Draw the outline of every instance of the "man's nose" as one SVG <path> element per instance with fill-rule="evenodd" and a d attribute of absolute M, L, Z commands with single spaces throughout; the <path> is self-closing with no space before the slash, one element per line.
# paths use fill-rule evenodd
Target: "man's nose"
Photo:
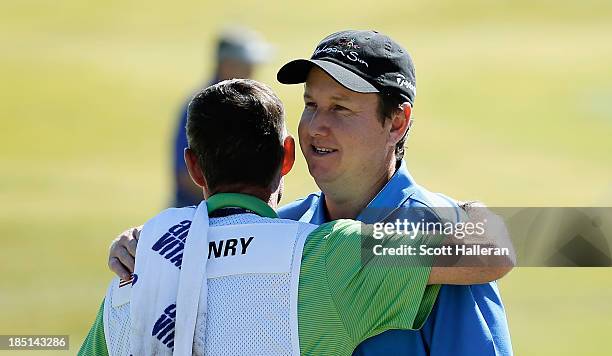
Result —
<path fill-rule="evenodd" d="M 326 136 L 329 134 L 330 126 L 330 120 L 329 113 L 325 110 L 317 109 L 313 114 L 311 118 L 309 123 L 309 127 L 310 135 L 314 137 L 317 136 Z"/>

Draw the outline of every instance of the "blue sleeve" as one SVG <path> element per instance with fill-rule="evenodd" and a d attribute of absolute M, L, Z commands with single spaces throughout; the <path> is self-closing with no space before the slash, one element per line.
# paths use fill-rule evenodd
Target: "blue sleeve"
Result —
<path fill-rule="evenodd" d="M 430 346 L 430 355 L 512 355 L 512 347 L 504 308 L 496 282 L 486 284 L 466 286 L 443 285 L 440 290 L 436 304 L 428 320 L 423 327 L 422 333 L 426 341 Z"/>

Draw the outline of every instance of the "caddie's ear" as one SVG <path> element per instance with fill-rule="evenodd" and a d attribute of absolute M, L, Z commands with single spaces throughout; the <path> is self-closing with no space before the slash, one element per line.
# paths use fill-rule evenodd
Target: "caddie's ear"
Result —
<path fill-rule="evenodd" d="M 184 159 L 190 176 L 194 183 L 199 186 L 207 189 L 206 181 L 199 163 L 198 157 L 193 150 L 189 148 L 185 148 L 184 153 Z"/>
<path fill-rule="evenodd" d="M 284 152 L 282 164 L 281 169 L 281 176 L 284 176 L 290 172 L 294 164 L 295 160 L 295 142 L 294 138 L 289 134 L 284 140 L 283 144 Z"/>
<path fill-rule="evenodd" d="M 391 145 L 395 146 L 407 133 L 412 123 L 411 120 L 411 115 L 412 107 L 409 102 L 405 102 L 400 105 L 401 112 L 400 109 L 396 111 L 391 120 L 391 132 L 390 130 Z"/>

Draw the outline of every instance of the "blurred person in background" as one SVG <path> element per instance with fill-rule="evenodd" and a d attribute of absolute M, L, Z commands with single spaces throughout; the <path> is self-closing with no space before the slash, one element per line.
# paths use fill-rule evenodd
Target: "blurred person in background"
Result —
<path fill-rule="evenodd" d="M 228 79 L 252 77 L 257 65 L 264 63 L 271 57 L 272 47 L 257 33 L 250 29 L 238 26 L 232 26 L 222 31 L 217 40 L 216 49 L 216 64 L 213 76 L 204 87 L 209 86 Z M 172 206 L 179 207 L 199 204 L 202 199 L 202 191 L 194 184 L 189 175 L 183 158 L 184 150 L 187 146 L 186 128 L 188 99 L 181 109 L 178 125 L 175 132 L 173 150 L 174 197 Z"/>

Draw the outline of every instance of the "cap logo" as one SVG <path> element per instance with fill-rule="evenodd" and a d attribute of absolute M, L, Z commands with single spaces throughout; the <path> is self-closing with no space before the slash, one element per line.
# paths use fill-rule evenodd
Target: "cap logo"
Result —
<path fill-rule="evenodd" d="M 342 39 L 337 43 L 341 46 L 349 47 L 350 48 L 355 49 L 359 49 L 360 47 L 354 43 L 355 41 L 355 39 L 354 38 L 349 40 L 345 38 L 343 39 Z"/>
<path fill-rule="evenodd" d="M 398 76 L 396 79 L 397 82 L 399 86 L 401 86 L 405 87 L 409 89 L 416 95 L 416 89 L 415 85 L 408 80 L 407 81 L 406 77 L 401 74 L 397 74 Z"/>
<path fill-rule="evenodd" d="M 359 58 L 359 54 L 354 51 L 344 51 L 337 47 L 332 47 L 322 46 L 324 47 L 316 48 L 312 56 L 313 58 L 319 54 L 322 53 L 329 55 L 338 55 L 349 60 L 350 61 L 359 63 L 369 67 L 367 62 Z"/>

